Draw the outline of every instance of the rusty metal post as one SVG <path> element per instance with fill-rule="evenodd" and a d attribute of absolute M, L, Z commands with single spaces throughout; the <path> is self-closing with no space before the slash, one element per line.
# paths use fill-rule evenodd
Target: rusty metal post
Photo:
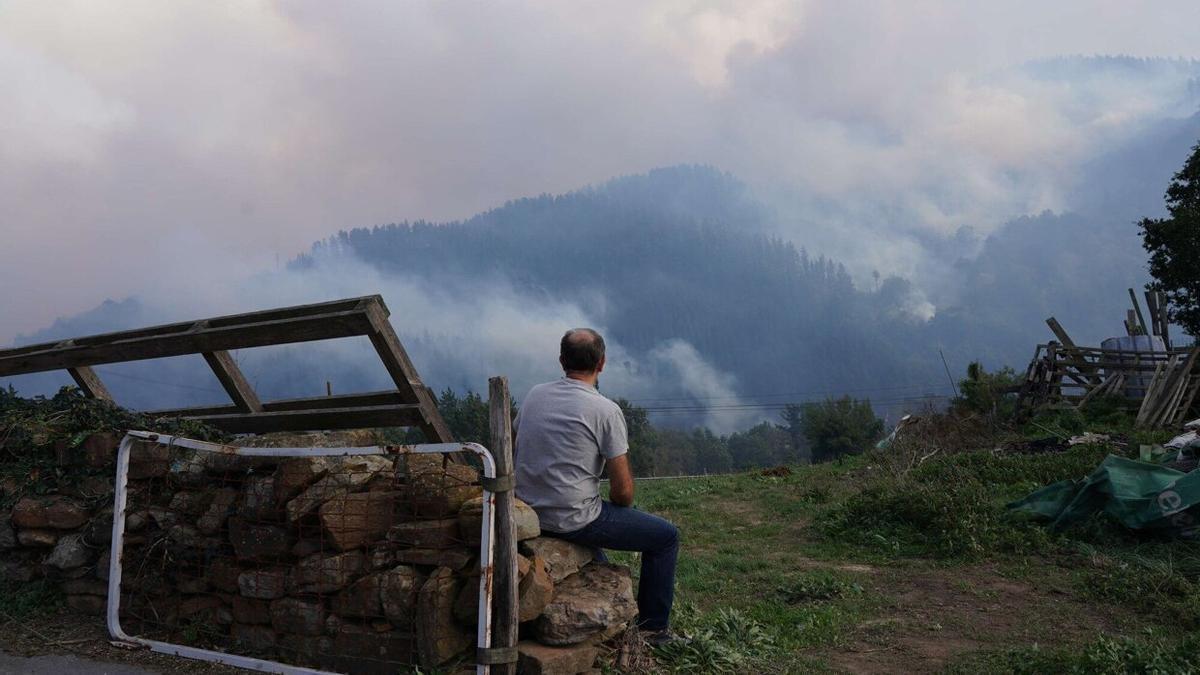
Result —
<path fill-rule="evenodd" d="M 495 494 L 495 566 L 493 648 L 497 650 L 511 649 L 511 662 L 494 664 L 494 672 L 503 675 L 514 675 L 516 670 L 515 648 L 518 640 L 519 614 L 517 551 L 517 543 L 514 519 L 514 492 L 510 484 L 509 489 L 500 489 Z M 491 448 L 496 465 L 497 481 L 512 481 L 514 470 L 511 416 L 511 402 L 507 378 L 500 376 L 489 379 L 489 392 Z"/>

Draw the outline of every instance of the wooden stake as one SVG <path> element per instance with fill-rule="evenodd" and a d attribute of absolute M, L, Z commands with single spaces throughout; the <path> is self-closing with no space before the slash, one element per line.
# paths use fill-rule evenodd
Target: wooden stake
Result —
<path fill-rule="evenodd" d="M 514 489 L 495 493 L 494 602 L 492 646 L 496 648 L 515 648 L 518 639 L 519 613 L 517 543 L 514 519 Z M 506 378 L 501 376 L 489 379 L 490 449 L 495 460 L 497 477 L 512 476 L 514 471 L 511 418 L 511 399 Z M 513 675 L 516 671 L 516 662 L 495 665 L 492 672 L 502 675 Z"/>
<path fill-rule="evenodd" d="M 1146 321 L 1143 315 L 1135 293 L 1133 288 L 1129 288 L 1128 291 L 1137 320 L 1137 325 L 1141 327 L 1142 334 L 1149 335 L 1150 333 L 1147 327 Z"/>

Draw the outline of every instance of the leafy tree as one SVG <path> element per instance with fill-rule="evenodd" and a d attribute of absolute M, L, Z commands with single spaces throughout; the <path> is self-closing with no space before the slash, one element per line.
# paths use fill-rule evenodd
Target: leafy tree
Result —
<path fill-rule="evenodd" d="M 1185 328 L 1188 333 L 1194 335 L 1200 334 L 1200 144 L 1196 144 L 1181 170 L 1174 175 L 1164 196 L 1169 217 L 1156 219 L 1146 218 L 1138 222 L 1145 250 L 1150 254 L 1149 270 L 1155 281 L 1147 285 L 1147 289 L 1165 292 L 1168 300 L 1171 319 Z"/>
<path fill-rule="evenodd" d="M 782 428 L 786 433 L 796 462 L 811 462 L 812 458 L 805 437 L 802 424 L 803 414 L 803 407 L 798 404 L 788 404 L 780 414 L 783 424 Z"/>
<path fill-rule="evenodd" d="M 1005 366 L 992 373 L 987 373 L 979 362 L 973 362 L 968 365 L 966 378 L 959 382 L 960 395 L 952 403 L 957 410 L 980 413 L 1003 419 L 1010 416 L 1015 410 L 1015 398 L 1011 392 L 1020 382 L 1020 378 L 1012 368 Z"/>
<path fill-rule="evenodd" d="M 824 402 L 803 404 L 801 412 L 801 426 L 805 437 L 811 446 L 813 462 L 822 462 L 848 454 L 861 452 L 881 436 L 884 428 L 883 421 L 876 417 L 868 400 L 857 400 L 848 396 L 838 399 L 828 399 Z"/>

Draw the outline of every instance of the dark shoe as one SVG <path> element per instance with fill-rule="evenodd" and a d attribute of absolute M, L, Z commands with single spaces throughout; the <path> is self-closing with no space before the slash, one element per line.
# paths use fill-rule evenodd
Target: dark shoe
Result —
<path fill-rule="evenodd" d="M 641 636 L 648 646 L 655 649 L 680 643 L 685 644 L 691 639 L 668 628 L 655 631 L 642 631 Z"/>

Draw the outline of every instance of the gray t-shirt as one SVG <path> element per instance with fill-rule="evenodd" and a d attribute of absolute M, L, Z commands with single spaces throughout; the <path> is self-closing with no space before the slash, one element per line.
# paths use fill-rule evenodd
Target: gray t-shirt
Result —
<path fill-rule="evenodd" d="M 516 492 L 518 497 L 536 510 L 542 529 L 560 533 L 575 531 L 591 523 L 600 513 L 599 481 L 607 459 L 619 457 L 628 451 L 626 423 L 620 407 L 602 395 L 591 385 L 565 377 L 557 381 L 536 385 L 521 403 L 516 421 Z"/>

